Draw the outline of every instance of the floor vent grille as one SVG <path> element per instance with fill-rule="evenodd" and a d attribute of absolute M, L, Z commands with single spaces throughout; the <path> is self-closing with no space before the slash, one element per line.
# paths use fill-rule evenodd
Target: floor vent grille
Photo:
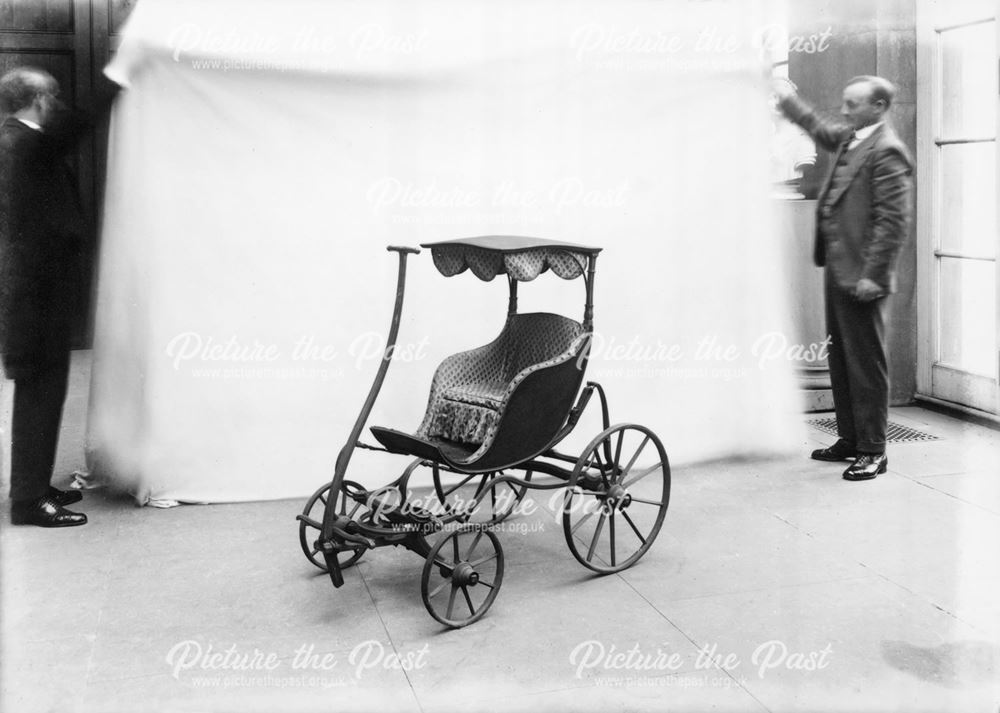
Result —
<path fill-rule="evenodd" d="M 921 442 L 941 440 L 940 437 L 889 421 L 886 441 L 893 443 Z M 837 436 L 837 423 L 835 418 L 810 419 L 808 423 L 815 428 L 828 434 Z"/>

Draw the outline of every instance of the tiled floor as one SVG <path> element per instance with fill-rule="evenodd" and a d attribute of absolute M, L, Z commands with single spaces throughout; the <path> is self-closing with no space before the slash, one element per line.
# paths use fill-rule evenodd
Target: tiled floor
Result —
<path fill-rule="evenodd" d="M 798 457 L 778 461 L 715 463 L 676 469 L 667 521 L 653 549 L 636 566 L 618 575 L 594 577 L 568 554 L 560 523 L 543 506 L 499 533 L 508 560 L 502 591 L 486 618 L 463 630 L 445 630 L 427 615 L 418 595 L 422 559 L 393 547 L 366 554 L 339 591 L 300 554 L 295 520 L 301 501 L 152 509 L 96 491 L 86 494 L 87 527 L 63 531 L 9 526 L 2 512 L 2 694 L 0 710 L 21 713 L 36 711 L 426 711 L 943 711 L 996 713 L 1000 706 L 1000 433 L 917 408 L 897 408 L 891 419 L 942 437 L 939 441 L 891 446 L 889 473 L 867 483 L 847 483 L 838 476 L 841 467 Z M 63 475 L 80 466 L 85 394 L 83 374 L 76 372 L 57 469 Z M 829 441 L 812 429 L 802 451 Z"/>

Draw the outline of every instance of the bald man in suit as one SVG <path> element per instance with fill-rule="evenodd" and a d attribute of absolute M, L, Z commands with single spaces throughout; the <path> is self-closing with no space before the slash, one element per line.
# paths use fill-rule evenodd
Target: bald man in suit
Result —
<path fill-rule="evenodd" d="M 66 160 L 88 125 L 63 108 L 57 97 L 60 86 L 52 76 L 37 68 L 18 68 L 0 77 L 0 99 L 7 117 L 0 126 L 0 354 L 6 376 L 15 381 L 11 469 L 11 522 L 45 527 L 66 527 L 86 524 L 87 517 L 64 507 L 82 499 L 80 492 L 58 490 L 50 485 L 67 385 L 71 336 L 74 324 L 74 303 L 80 292 L 80 255 L 85 243 L 86 224 L 74 176 Z"/>
<path fill-rule="evenodd" d="M 872 75 L 851 78 L 843 92 L 840 120 L 820 115 L 785 82 L 775 84 L 779 107 L 786 117 L 807 131 L 820 146 L 834 153 L 833 166 L 818 196 L 814 253 L 814 264 L 824 267 L 826 325 L 830 336 L 829 361 L 839 438 L 832 446 L 814 451 L 811 458 L 823 461 L 854 461 L 842 474 L 849 481 L 869 480 L 886 471 L 888 463 L 885 451 L 889 397 L 889 380 L 885 333 L 886 299 L 896 288 L 896 261 L 909 234 L 912 211 L 912 160 L 907 149 L 885 120 L 896 91 L 889 81 Z"/>

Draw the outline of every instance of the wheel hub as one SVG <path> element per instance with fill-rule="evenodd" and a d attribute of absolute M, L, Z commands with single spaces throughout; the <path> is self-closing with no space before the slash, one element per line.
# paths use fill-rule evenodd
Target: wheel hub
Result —
<path fill-rule="evenodd" d="M 475 586 L 479 580 L 479 575 L 469 562 L 462 562 L 456 566 L 451 575 L 452 581 L 455 586 Z"/>
<path fill-rule="evenodd" d="M 605 496 L 605 502 L 610 510 L 622 510 L 630 506 L 632 498 L 626 489 L 618 484 L 611 486 Z"/>
<path fill-rule="evenodd" d="M 603 480 L 601 471 L 588 469 L 580 472 L 578 479 L 578 482 L 581 487 L 586 490 L 600 490 L 603 484 Z"/>

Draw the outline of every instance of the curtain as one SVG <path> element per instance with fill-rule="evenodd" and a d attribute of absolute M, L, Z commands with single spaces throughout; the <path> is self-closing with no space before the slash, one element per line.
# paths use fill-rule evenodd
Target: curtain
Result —
<path fill-rule="evenodd" d="M 106 73 L 125 87 L 113 113 L 99 280 L 88 450 L 93 473 L 145 501 L 234 501 L 304 496 L 330 479 L 334 463 L 375 374 L 394 299 L 396 259 L 384 247 L 487 234 L 531 235 L 605 247 L 597 262 L 594 352 L 588 375 L 608 390 L 613 420 L 643 423 L 659 434 L 675 464 L 734 455 L 782 453 L 800 442 L 792 363 L 780 347 L 790 339 L 785 261 L 768 196 L 768 66 L 754 38 L 771 17 L 761 3 L 623 2 L 288 2 L 143 0 L 124 29 L 120 49 Z M 483 283 L 470 274 L 442 278 L 427 251 L 411 258 L 400 344 L 370 423 L 413 431 L 421 421 L 434 368 L 447 355 L 492 341 L 506 315 L 506 280 Z M 582 319 L 583 280 L 563 281 L 549 272 L 520 287 L 520 310 L 555 312 Z M 375 486 L 395 476 L 407 465 L 401 457 L 361 451 L 347 477 Z M 582 448 L 601 428 L 592 408 L 564 448 Z"/>

